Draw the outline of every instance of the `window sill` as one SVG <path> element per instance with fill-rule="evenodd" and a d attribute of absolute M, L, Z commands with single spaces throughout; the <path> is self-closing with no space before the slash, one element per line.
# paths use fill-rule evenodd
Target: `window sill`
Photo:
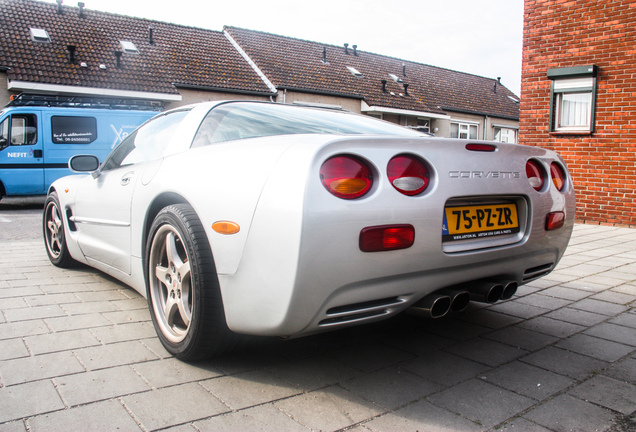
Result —
<path fill-rule="evenodd" d="M 550 137 L 551 136 L 580 136 L 585 135 L 583 136 L 588 136 L 592 135 L 593 132 L 588 130 L 589 131 L 553 131 L 549 132 Z"/>

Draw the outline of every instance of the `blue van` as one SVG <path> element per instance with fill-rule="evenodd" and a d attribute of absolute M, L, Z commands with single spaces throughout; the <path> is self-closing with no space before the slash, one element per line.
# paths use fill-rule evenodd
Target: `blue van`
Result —
<path fill-rule="evenodd" d="M 17 97 L 0 111 L 0 197 L 9 196 L 43 195 L 54 180 L 71 173 L 67 165 L 71 156 L 78 154 L 92 154 L 103 160 L 117 144 L 138 126 L 159 112 L 162 108 L 150 102 L 100 98 L 23 95 Z"/>

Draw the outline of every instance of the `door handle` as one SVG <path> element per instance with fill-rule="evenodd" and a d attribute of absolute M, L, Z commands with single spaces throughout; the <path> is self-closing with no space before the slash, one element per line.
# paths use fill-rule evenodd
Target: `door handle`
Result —
<path fill-rule="evenodd" d="M 34 150 L 33 153 L 34 158 L 42 158 L 43 156 L 43 150 Z"/>

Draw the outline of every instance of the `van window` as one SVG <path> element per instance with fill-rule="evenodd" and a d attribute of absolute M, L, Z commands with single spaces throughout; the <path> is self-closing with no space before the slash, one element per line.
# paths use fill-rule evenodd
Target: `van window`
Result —
<path fill-rule="evenodd" d="M 122 166 L 145 162 L 162 158 L 167 148 L 181 121 L 188 114 L 189 109 L 174 111 L 157 116 L 126 137 L 113 151 L 102 166 L 102 171 L 110 170 Z"/>
<path fill-rule="evenodd" d="M 97 139 L 97 122 L 95 117 L 65 116 L 51 116 L 52 141 L 56 144 L 89 144 Z"/>
<path fill-rule="evenodd" d="M 32 114 L 21 114 L 8 117 L 0 124 L 0 145 L 4 146 L 8 143 L 13 146 L 32 145 L 37 142 L 36 116 Z"/>

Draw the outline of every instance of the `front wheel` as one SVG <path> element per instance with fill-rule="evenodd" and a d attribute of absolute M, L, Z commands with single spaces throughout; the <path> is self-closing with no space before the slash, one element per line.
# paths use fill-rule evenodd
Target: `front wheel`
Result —
<path fill-rule="evenodd" d="M 149 307 L 154 325 L 159 338 L 168 352 L 183 360 L 193 360 L 225 353 L 235 345 L 237 338 L 227 327 L 213 256 L 203 226 L 192 208 L 187 204 L 170 205 L 160 211 L 152 223 L 146 248 L 146 275 Z"/>
<path fill-rule="evenodd" d="M 65 268 L 73 267 L 76 263 L 69 253 L 66 241 L 64 226 L 62 218 L 62 213 L 58 197 L 56 192 L 51 192 L 47 197 L 44 208 L 43 221 L 43 233 L 47 254 L 51 263 L 58 267 Z"/>

